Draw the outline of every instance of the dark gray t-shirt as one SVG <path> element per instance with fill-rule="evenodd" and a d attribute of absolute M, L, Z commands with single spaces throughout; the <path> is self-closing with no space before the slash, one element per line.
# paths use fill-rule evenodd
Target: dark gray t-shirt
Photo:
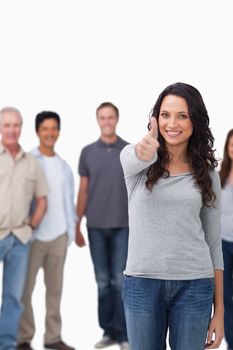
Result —
<path fill-rule="evenodd" d="M 100 140 L 84 147 L 81 153 L 79 163 L 79 175 L 84 176 L 89 178 L 88 197 L 86 212 L 87 224 L 88 228 L 113 228 L 128 227 L 128 208 L 127 193 L 122 169 L 119 157 L 121 151 L 128 143 L 119 137 L 118 137 L 117 141 L 111 144 L 107 144 Z"/>

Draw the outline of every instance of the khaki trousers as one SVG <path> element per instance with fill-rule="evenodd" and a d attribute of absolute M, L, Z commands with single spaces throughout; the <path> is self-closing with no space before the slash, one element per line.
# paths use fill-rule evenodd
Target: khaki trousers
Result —
<path fill-rule="evenodd" d="M 28 269 L 22 300 L 24 306 L 24 310 L 21 318 L 18 336 L 18 343 L 29 342 L 30 344 L 35 332 L 35 325 L 33 313 L 32 302 L 31 302 L 37 274 L 40 267 L 42 267 L 44 271 L 44 281 L 46 289 L 46 314 L 45 327 L 44 344 L 51 344 L 61 340 L 61 326 L 60 303 L 62 294 L 64 265 L 67 251 L 67 235 L 63 233 L 63 235 L 54 240 L 47 242 L 37 240 L 33 241 L 31 245 Z"/>

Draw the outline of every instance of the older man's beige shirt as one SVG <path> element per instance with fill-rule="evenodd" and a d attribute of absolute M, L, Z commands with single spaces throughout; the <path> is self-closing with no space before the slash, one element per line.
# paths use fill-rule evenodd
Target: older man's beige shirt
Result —
<path fill-rule="evenodd" d="M 32 229 L 28 224 L 30 219 L 30 211 L 32 202 L 34 198 L 42 197 L 47 195 L 47 186 L 45 177 L 41 168 L 37 160 L 30 154 L 24 152 L 21 148 L 15 159 L 14 159 L 0 141 L 0 239 L 4 238 L 12 232 L 22 243 L 26 243 L 31 239 Z"/>

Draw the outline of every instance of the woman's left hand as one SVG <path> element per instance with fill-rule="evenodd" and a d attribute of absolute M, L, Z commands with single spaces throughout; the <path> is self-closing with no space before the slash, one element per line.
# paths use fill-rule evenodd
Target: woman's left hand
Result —
<path fill-rule="evenodd" d="M 214 349 L 219 348 L 220 345 L 224 335 L 224 322 L 223 315 L 217 316 L 219 315 L 214 315 L 210 322 L 208 332 L 207 338 L 207 342 L 205 346 L 206 349 Z"/>

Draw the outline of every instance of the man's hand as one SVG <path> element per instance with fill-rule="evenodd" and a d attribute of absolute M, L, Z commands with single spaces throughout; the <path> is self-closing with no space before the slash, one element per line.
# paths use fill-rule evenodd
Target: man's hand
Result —
<path fill-rule="evenodd" d="M 159 147 L 158 136 L 158 129 L 157 120 L 155 117 L 151 117 L 150 121 L 151 125 L 151 129 L 150 130 L 144 137 L 136 146 L 135 150 L 138 158 L 143 161 L 149 161 L 153 158 Z"/>
<path fill-rule="evenodd" d="M 80 229 L 80 227 L 78 223 L 76 226 L 76 234 L 75 243 L 76 243 L 78 247 L 82 247 L 86 246 L 86 243 L 83 235 Z"/>

